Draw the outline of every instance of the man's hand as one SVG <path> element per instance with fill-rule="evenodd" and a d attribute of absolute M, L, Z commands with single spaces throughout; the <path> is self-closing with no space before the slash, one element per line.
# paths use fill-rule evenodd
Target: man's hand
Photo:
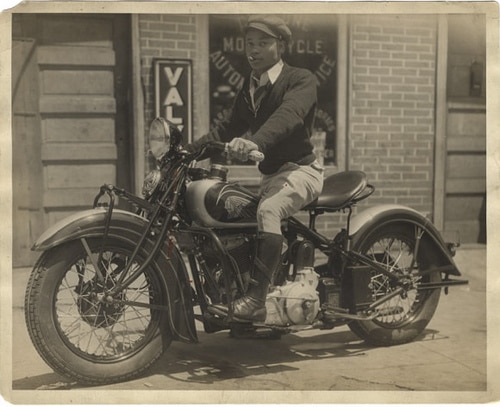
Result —
<path fill-rule="evenodd" d="M 258 150 L 257 144 L 249 140 L 241 138 L 235 138 L 228 144 L 230 156 L 235 158 L 241 161 L 248 161 L 248 155 L 251 151 Z"/>

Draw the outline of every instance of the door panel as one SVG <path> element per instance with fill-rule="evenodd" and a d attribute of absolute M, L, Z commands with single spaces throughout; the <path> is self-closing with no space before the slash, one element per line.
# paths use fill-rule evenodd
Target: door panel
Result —
<path fill-rule="evenodd" d="M 47 117 L 43 122 L 44 129 L 43 133 L 45 142 L 50 143 L 66 142 L 67 143 L 114 143 L 115 136 L 114 133 L 114 117 L 84 117 L 74 117 L 70 118 L 60 117 Z"/>
<path fill-rule="evenodd" d="M 29 157 L 29 163 L 17 172 L 17 197 L 14 204 L 15 220 L 24 226 L 29 216 L 21 208 L 29 208 L 32 212 L 36 211 L 40 225 L 37 229 L 27 226 L 29 230 L 20 234 L 18 238 L 26 243 L 15 243 L 14 248 L 18 265 L 32 260 L 25 260 L 27 251 L 40 232 L 57 220 L 79 210 L 89 208 L 100 186 L 105 183 L 113 183 L 129 190 L 133 164 L 129 162 L 131 141 L 127 125 L 117 122 L 128 116 L 128 110 L 130 26 L 130 16 L 124 15 L 53 14 L 17 16 L 13 24 L 13 33 L 20 34 L 30 33 L 32 49 L 24 45 L 25 40 L 18 40 L 20 47 L 13 47 L 13 72 L 21 72 L 18 79 L 13 79 L 19 89 L 17 98 L 18 114 L 14 113 L 13 137 L 18 140 L 13 156 Z M 38 206 L 27 198 L 24 190 L 38 189 Z M 30 71 L 20 69 L 31 51 Z"/>
<path fill-rule="evenodd" d="M 12 163 L 13 221 L 13 265 L 30 265 L 36 257 L 30 250 L 35 238 L 39 236 L 43 229 L 43 218 L 42 201 L 43 187 L 40 179 L 34 181 L 34 175 L 43 173 L 40 158 L 41 145 L 40 132 L 40 122 L 38 114 L 38 70 L 36 62 L 36 43 L 34 38 L 27 36 L 31 34 L 28 29 L 17 33 L 19 37 L 13 38 L 12 46 Z"/>
<path fill-rule="evenodd" d="M 447 170 L 450 175 L 450 179 L 458 178 L 466 180 L 469 179 L 486 179 L 486 156 L 483 154 L 466 153 L 454 154 L 450 153 L 447 165 Z"/>
<path fill-rule="evenodd" d="M 444 230 L 451 233 L 458 232 L 459 238 L 462 243 L 486 242 L 485 230 L 486 224 L 485 211 L 486 189 L 486 112 L 485 105 L 465 101 L 459 102 L 455 101 L 449 104 L 447 135 L 446 179 L 444 218 Z"/>
<path fill-rule="evenodd" d="M 91 95 L 113 95 L 113 73 L 111 70 L 107 71 L 70 70 L 69 70 L 44 70 L 41 80 L 42 92 L 47 95 L 53 94 L 60 95 L 66 94 Z"/>
<path fill-rule="evenodd" d="M 486 192 L 486 43 L 486 23 L 484 14 L 448 15 L 448 41 L 447 116 L 445 179 L 444 204 L 444 231 L 454 235 L 458 232 L 461 243 L 486 242 L 486 218 L 485 214 Z"/>
<path fill-rule="evenodd" d="M 113 23 L 111 20 L 115 17 L 108 18 L 102 15 L 81 15 L 55 14 L 50 16 L 45 16 L 41 21 L 41 40 L 43 44 L 54 45 L 63 45 L 77 47 L 102 47 L 108 49 L 113 49 Z"/>

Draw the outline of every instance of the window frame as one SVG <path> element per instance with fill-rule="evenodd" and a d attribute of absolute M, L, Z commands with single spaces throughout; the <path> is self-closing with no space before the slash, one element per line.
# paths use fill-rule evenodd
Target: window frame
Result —
<path fill-rule="evenodd" d="M 337 36 L 336 93 L 336 151 L 336 163 L 333 165 L 325 165 L 326 175 L 346 170 L 347 168 L 347 146 L 349 99 L 350 77 L 348 73 L 349 53 L 348 16 L 344 15 L 337 15 Z M 261 175 L 256 165 L 227 165 L 230 170 L 228 175 L 231 181 L 237 181 L 239 184 L 251 187 L 259 186 Z"/>

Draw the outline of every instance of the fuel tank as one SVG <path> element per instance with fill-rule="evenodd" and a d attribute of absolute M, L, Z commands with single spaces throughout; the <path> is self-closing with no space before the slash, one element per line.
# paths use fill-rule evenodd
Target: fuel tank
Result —
<path fill-rule="evenodd" d="M 220 177 L 220 171 L 214 175 L 212 170 L 206 177 L 192 181 L 187 186 L 185 197 L 186 205 L 188 213 L 192 220 L 201 226 L 215 228 L 236 228 L 257 227 L 256 214 L 257 208 L 259 201 L 259 197 L 244 187 L 235 183 L 226 182 L 225 177 Z"/>

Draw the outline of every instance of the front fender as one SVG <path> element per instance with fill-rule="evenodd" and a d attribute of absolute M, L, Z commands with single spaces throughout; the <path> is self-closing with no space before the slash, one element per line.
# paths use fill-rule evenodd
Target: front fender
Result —
<path fill-rule="evenodd" d="M 194 321 L 191 292 L 187 270 L 182 257 L 176 247 L 170 248 L 167 254 L 166 244 L 163 248 L 153 261 L 152 266 L 160 277 L 165 288 L 166 302 L 168 308 L 170 331 L 175 339 L 187 342 L 198 342 Z M 70 241 L 86 238 L 103 236 L 107 212 L 103 207 L 90 210 L 81 211 L 60 221 L 45 231 L 34 244 L 32 250 L 45 251 Z M 115 209 L 112 213 L 108 236 L 125 241 L 130 244 L 137 244 L 147 225 L 147 220 L 140 216 L 127 211 Z M 145 250 L 153 248 L 153 242 L 148 239 L 145 243 Z"/>
<path fill-rule="evenodd" d="M 349 229 L 351 241 L 355 241 L 365 234 L 376 228 L 392 223 L 412 225 L 419 225 L 424 231 L 423 239 L 427 239 L 440 255 L 442 265 L 448 265 L 452 266 L 450 269 L 449 274 L 460 276 L 461 275 L 454 261 L 453 256 L 444 240 L 439 232 L 429 219 L 428 219 L 419 212 L 409 207 L 398 205 L 378 205 L 365 210 L 361 212 L 352 218 Z"/>
<path fill-rule="evenodd" d="M 69 241 L 78 239 L 84 236 L 89 237 L 102 235 L 104 228 L 104 223 L 107 212 L 106 208 L 97 208 L 89 210 L 81 211 L 76 213 L 61 220 L 46 230 L 37 240 L 31 248 L 35 251 L 44 251 Z M 114 209 L 112 216 L 114 224 L 130 227 L 131 226 L 139 228 L 145 228 L 146 220 L 138 215 L 124 210 Z"/>

